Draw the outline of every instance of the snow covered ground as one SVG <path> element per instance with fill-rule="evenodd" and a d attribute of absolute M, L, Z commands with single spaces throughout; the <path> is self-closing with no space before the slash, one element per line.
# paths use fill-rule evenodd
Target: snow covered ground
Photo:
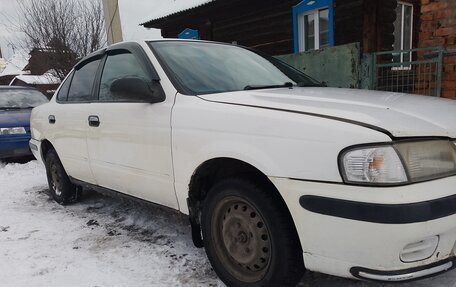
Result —
<path fill-rule="evenodd" d="M 134 286 L 224 286 L 217 278 L 210 266 L 203 249 L 196 249 L 192 244 L 187 219 L 179 214 L 153 207 L 141 205 L 135 202 L 128 202 L 92 193 L 85 194 L 84 200 L 80 203 L 63 207 L 53 202 L 48 195 L 44 168 L 35 161 L 24 164 L 12 163 L 8 164 L 0 163 L 0 286 L 44 286 L 48 287 L 73 286 L 95 287 Z M 315 273 L 307 273 L 306 280 L 301 281 L 300 286 L 317 286 L 382 287 L 391 285 L 358 282 Z M 391 286 L 416 287 L 456 287 L 456 269 L 440 276 L 411 283 Z"/>

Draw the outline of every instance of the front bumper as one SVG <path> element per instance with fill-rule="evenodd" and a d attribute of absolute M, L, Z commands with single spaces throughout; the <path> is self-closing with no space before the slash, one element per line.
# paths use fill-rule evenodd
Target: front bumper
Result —
<path fill-rule="evenodd" d="M 363 187 L 332 183 L 323 183 L 270 177 L 282 195 L 291 213 L 300 238 L 306 269 L 343 277 L 381 281 L 406 281 L 434 275 L 453 268 L 456 249 L 456 175 L 442 179 L 398 187 Z M 428 245 L 433 241 L 435 245 Z M 404 257 L 404 252 L 408 252 Z"/>
<path fill-rule="evenodd" d="M 387 271 L 383 271 L 373 270 L 365 268 L 359 267 L 353 267 L 350 271 L 353 276 L 360 279 L 365 280 L 369 280 L 381 282 L 400 282 L 409 281 L 417 279 L 421 279 L 439 274 L 447 271 L 456 267 L 456 261 L 455 257 L 448 259 L 437 262 L 433 264 L 403 270 Z"/>
<path fill-rule="evenodd" d="M 4 135 L 0 136 L 0 159 L 20 157 L 23 156 L 31 155 L 31 150 L 30 152 L 29 146 L 30 134 L 25 134 L 23 135 Z"/>

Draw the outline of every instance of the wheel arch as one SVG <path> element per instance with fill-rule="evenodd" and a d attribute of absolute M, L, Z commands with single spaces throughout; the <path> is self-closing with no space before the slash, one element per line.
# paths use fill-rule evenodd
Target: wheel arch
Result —
<path fill-rule="evenodd" d="M 261 179 L 265 183 L 272 185 L 278 191 L 277 189 L 265 174 L 265 173 L 253 165 L 245 161 L 229 157 L 218 157 L 216 158 L 209 159 L 200 164 L 194 171 L 191 177 L 189 184 L 188 197 L 194 199 L 204 200 L 209 190 L 216 182 L 226 178 L 236 176 L 240 177 L 245 176 L 253 176 L 257 179 Z"/>
<path fill-rule="evenodd" d="M 212 186 L 219 181 L 227 178 L 234 177 L 246 178 L 265 187 L 268 191 L 273 193 L 278 198 L 278 203 L 284 211 L 292 224 L 299 242 L 299 237 L 296 229 L 296 225 L 289 209 L 283 197 L 278 189 L 265 173 L 250 163 L 238 159 L 227 157 L 217 157 L 205 161 L 198 166 L 191 177 L 188 188 L 188 196 L 187 203 L 189 211 L 189 216 L 192 227 L 192 234 L 194 243 L 197 247 L 201 247 L 202 241 L 200 230 L 200 218 L 203 202 Z"/>
<path fill-rule="evenodd" d="M 45 139 L 44 139 L 42 140 L 41 141 L 41 156 L 44 162 L 46 157 L 46 156 L 49 151 L 49 150 L 54 149 L 55 151 L 55 149 L 53 145 L 49 140 Z"/>

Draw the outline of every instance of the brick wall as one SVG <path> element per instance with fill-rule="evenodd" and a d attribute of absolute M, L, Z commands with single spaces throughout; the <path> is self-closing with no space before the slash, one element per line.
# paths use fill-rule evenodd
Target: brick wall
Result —
<path fill-rule="evenodd" d="M 456 0 L 421 0 L 421 13 L 420 20 L 421 20 L 419 36 L 419 47 L 433 47 L 440 46 L 445 48 L 446 52 L 443 60 L 442 89 L 441 93 L 442 97 L 456 99 Z"/>

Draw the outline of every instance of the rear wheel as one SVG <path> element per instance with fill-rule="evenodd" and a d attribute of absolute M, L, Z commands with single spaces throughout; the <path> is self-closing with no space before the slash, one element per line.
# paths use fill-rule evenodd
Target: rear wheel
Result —
<path fill-rule="evenodd" d="M 202 229 L 206 251 L 215 271 L 228 286 L 294 286 L 302 276 L 304 268 L 301 250 L 293 223 L 289 215 L 281 204 L 281 199 L 264 186 L 259 186 L 245 179 L 228 179 L 216 184 L 210 191 L 204 203 L 202 218 Z"/>
<path fill-rule="evenodd" d="M 55 150 L 51 149 L 46 155 L 45 162 L 47 177 L 50 191 L 53 198 L 57 203 L 62 204 L 67 204 L 78 200 L 80 196 L 80 192 L 77 186 L 73 185 L 70 180 L 64 169 L 62 164 Z"/>

